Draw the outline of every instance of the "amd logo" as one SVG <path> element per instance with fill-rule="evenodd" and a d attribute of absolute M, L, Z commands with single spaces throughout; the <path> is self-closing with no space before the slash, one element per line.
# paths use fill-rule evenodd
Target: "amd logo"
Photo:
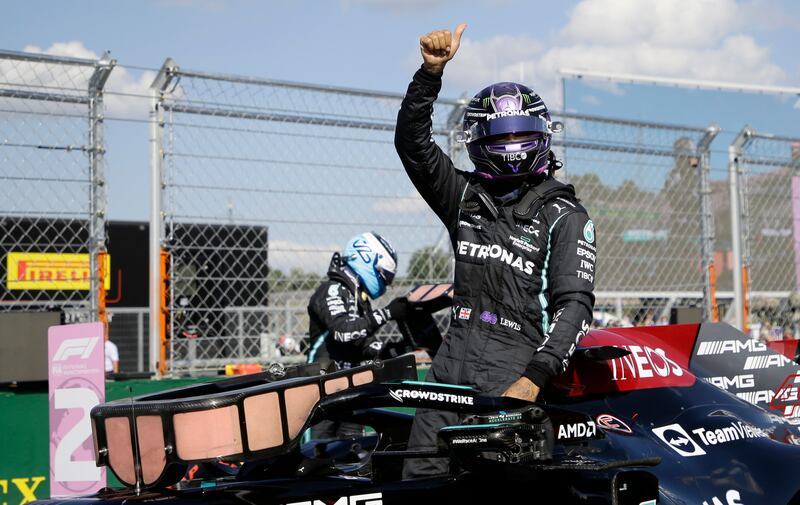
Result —
<path fill-rule="evenodd" d="M 596 424 L 592 421 L 588 421 L 586 422 L 572 423 L 560 425 L 557 438 L 559 439 L 578 438 L 586 438 L 595 436 L 596 432 Z"/>

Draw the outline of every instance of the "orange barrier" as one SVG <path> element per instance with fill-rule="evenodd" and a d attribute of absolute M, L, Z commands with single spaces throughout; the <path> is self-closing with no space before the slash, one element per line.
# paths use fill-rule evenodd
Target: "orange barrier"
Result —
<path fill-rule="evenodd" d="M 158 366 L 159 370 L 159 375 L 163 376 L 166 372 L 167 345 L 167 317 L 169 312 L 168 301 L 169 261 L 169 251 L 162 249 L 160 255 L 160 303 L 159 328 L 160 350 Z"/>

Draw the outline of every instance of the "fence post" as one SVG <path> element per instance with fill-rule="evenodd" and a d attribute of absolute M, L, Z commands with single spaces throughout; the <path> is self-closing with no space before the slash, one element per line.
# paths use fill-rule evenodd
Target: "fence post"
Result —
<path fill-rule="evenodd" d="M 704 320 L 719 321 L 718 309 L 716 298 L 716 285 L 714 261 L 714 227 L 709 178 L 710 164 L 710 146 L 720 131 L 719 125 L 712 125 L 707 128 L 706 132 L 697 145 L 699 191 L 701 216 L 702 266 L 704 274 Z"/>
<path fill-rule="evenodd" d="M 735 326 L 743 330 L 745 329 L 744 299 L 743 278 L 744 263 L 742 243 L 746 241 L 746 235 L 743 229 L 743 208 L 741 200 L 742 195 L 740 158 L 742 150 L 747 143 L 753 132 L 750 126 L 746 125 L 739 133 L 729 147 L 729 179 L 732 245 L 734 262 L 733 271 L 734 296 L 733 307 L 735 319 Z"/>
<path fill-rule="evenodd" d="M 139 311 L 136 318 L 137 320 L 137 372 L 144 372 L 144 335 L 143 312 Z"/>
<path fill-rule="evenodd" d="M 467 104 L 467 98 L 461 98 L 448 116 L 446 128 L 449 132 L 448 137 L 448 155 L 457 167 L 459 159 L 466 150 L 465 145 L 457 140 L 457 133 L 462 131 L 463 119 Z M 447 274 L 449 279 L 454 279 L 455 271 L 455 257 L 451 257 L 448 263 L 448 270 Z M 437 241 L 434 247 L 438 248 L 443 238 L 445 245 L 445 251 L 449 251 L 449 242 L 447 233 L 443 233 Z M 433 266 L 431 265 L 428 271 L 433 273 Z"/>
<path fill-rule="evenodd" d="M 111 59 L 109 53 L 105 53 L 97 62 L 93 73 L 88 83 L 89 131 L 89 146 L 90 206 L 89 229 L 90 281 L 91 320 L 102 320 L 108 332 L 105 308 L 105 286 L 103 278 L 99 278 L 101 270 L 99 263 L 106 250 L 106 203 L 107 203 L 103 160 L 105 152 L 103 133 L 104 112 L 103 107 L 103 89 L 111 72 L 116 64 L 116 60 Z"/>
<path fill-rule="evenodd" d="M 163 242 L 162 193 L 164 185 L 161 164 L 163 157 L 163 132 L 164 124 L 162 104 L 164 93 L 170 84 L 177 66 L 174 60 L 167 58 L 150 87 L 151 97 L 149 125 L 150 159 L 150 194 L 149 257 L 149 371 L 156 373 L 164 369 L 164 363 L 159 363 L 164 337 L 161 322 L 161 249 Z"/>

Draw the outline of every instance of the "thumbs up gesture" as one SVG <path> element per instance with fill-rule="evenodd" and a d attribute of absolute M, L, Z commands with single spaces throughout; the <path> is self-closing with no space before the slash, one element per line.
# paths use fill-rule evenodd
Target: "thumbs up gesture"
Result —
<path fill-rule="evenodd" d="M 428 71 L 437 75 L 441 75 L 447 62 L 451 60 L 455 55 L 460 45 L 461 37 L 467 26 L 465 23 L 460 23 L 456 28 L 453 34 L 448 30 L 434 30 L 425 35 L 420 38 L 420 48 L 423 59 L 423 65 Z"/>

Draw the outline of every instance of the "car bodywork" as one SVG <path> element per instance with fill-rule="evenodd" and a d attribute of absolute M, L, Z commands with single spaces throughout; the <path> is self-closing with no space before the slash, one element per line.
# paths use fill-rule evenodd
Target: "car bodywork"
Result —
<path fill-rule="evenodd" d="M 132 429 L 129 444 L 135 472 L 123 479 L 130 487 L 122 490 L 103 490 L 95 496 L 65 500 L 71 505 L 120 505 L 124 502 L 149 501 L 179 505 L 217 504 L 328 503 L 347 504 L 512 502 L 526 496 L 531 503 L 684 504 L 732 505 L 800 503 L 795 469 L 800 463 L 800 432 L 795 425 L 797 390 L 785 379 L 799 372 L 796 364 L 724 323 L 593 330 L 583 338 L 566 371 L 552 382 L 534 405 L 507 398 L 485 397 L 467 386 L 416 382 L 413 358 L 407 355 L 324 376 L 308 367 L 288 372 L 292 377 L 263 374 L 139 398 L 128 403 L 105 404 L 92 413 L 98 462 L 119 473 L 110 462 L 109 439 L 100 426 L 114 416 L 132 421 L 146 415 L 161 416 L 156 429 L 164 429 L 164 462 L 166 470 L 158 477 L 142 478 L 143 442 Z M 242 437 L 236 451 L 220 458 L 213 452 L 185 453 L 182 459 L 170 434 L 179 429 L 164 418 L 168 403 L 172 415 L 207 408 L 215 412 L 233 404 L 243 416 L 237 420 L 243 434 L 267 418 L 244 416 L 245 398 L 272 393 L 287 399 L 291 388 L 318 388 L 319 393 L 304 413 L 268 450 L 250 448 L 253 438 Z M 411 452 L 405 448 L 414 414 L 387 408 L 433 408 L 460 412 L 462 424 L 441 429 L 436 453 Z M 341 440 L 301 442 L 300 432 L 324 418 L 371 426 L 375 433 Z M 402 480 L 400 469 L 405 457 L 448 457 L 452 473 L 426 479 Z M 288 401 L 283 399 L 272 405 L 260 404 L 288 424 Z M 177 482 L 190 463 L 198 464 L 204 478 Z M 372 380 L 360 383 L 352 378 L 369 369 Z M 235 462 L 235 469 L 219 467 L 219 460 Z M 347 387 L 327 388 L 335 379 Z M 772 409 L 777 394 L 785 401 Z"/>

